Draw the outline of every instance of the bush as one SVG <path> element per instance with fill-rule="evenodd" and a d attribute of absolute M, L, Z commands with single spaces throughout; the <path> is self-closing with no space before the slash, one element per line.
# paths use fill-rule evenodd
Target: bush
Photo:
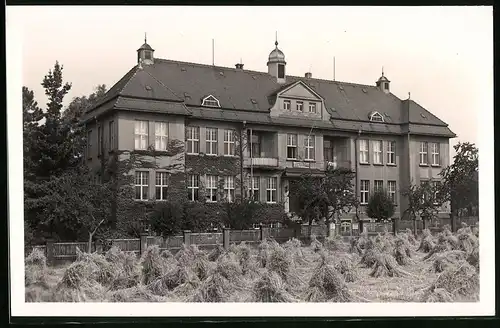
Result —
<path fill-rule="evenodd" d="M 164 236 L 174 235 L 180 232 L 182 229 L 184 217 L 184 209 L 182 203 L 174 202 L 159 202 L 150 217 L 150 223 L 152 230 Z"/>
<path fill-rule="evenodd" d="M 391 199 L 387 192 L 383 191 L 376 191 L 370 198 L 367 207 L 366 212 L 369 217 L 377 220 L 378 221 L 386 220 L 390 218 L 394 215 L 394 204 Z"/>
<path fill-rule="evenodd" d="M 256 217 L 255 215 L 261 206 L 261 204 L 257 202 L 246 200 L 238 200 L 238 201 L 224 204 L 225 210 L 225 224 L 231 228 L 238 230 L 242 230 L 249 229 L 252 225 Z"/>

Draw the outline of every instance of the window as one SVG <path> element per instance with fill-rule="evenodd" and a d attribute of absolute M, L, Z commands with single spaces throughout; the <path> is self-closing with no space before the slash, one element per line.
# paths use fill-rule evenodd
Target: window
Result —
<path fill-rule="evenodd" d="M 114 121 L 110 121 L 109 124 L 109 130 L 108 128 L 109 136 L 109 145 L 110 151 L 115 149 L 116 148 L 115 141 L 115 128 Z"/>
<path fill-rule="evenodd" d="M 382 84 L 384 85 L 384 90 L 388 90 L 389 88 L 389 84 L 387 83 Z"/>
<path fill-rule="evenodd" d="M 199 152 L 199 127 L 186 127 L 187 141 L 187 153 L 190 154 L 198 154 Z"/>
<path fill-rule="evenodd" d="M 260 177 L 252 176 L 254 177 L 250 177 L 249 189 L 250 193 L 250 198 L 254 200 L 255 201 L 259 201 L 260 197 L 259 196 L 259 187 Z"/>
<path fill-rule="evenodd" d="M 439 143 L 431 143 L 431 155 L 432 165 L 436 166 L 440 165 L 439 154 L 440 156 L 439 147 Z"/>
<path fill-rule="evenodd" d="M 373 112 L 370 116 L 370 121 L 377 122 L 384 122 L 384 118 L 383 117 L 380 113 L 376 112 Z"/>
<path fill-rule="evenodd" d="M 234 134 L 234 130 L 225 130 L 224 133 L 224 155 L 230 156 L 234 156 L 235 154 L 235 147 Z"/>
<path fill-rule="evenodd" d="M 426 142 L 420 142 L 420 153 L 419 151 L 420 159 L 420 164 L 423 165 L 427 165 L 428 163 L 428 143 Z"/>
<path fill-rule="evenodd" d="M 276 203 L 277 201 L 277 178 L 275 177 L 269 177 L 267 178 L 266 195 L 266 202 L 269 203 Z"/>
<path fill-rule="evenodd" d="M 102 129 L 100 125 L 98 127 L 98 156 L 100 156 L 103 150 L 103 142 Z"/>
<path fill-rule="evenodd" d="M 286 110 L 290 111 L 291 109 L 291 101 L 289 100 L 284 100 L 283 104 L 284 110 Z"/>
<path fill-rule="evenodd" d="M 234 178 L 233 176 L 226 176 L 224 179 L 224 195 L 225 199 L 229 202 L 233 202 L 235 197 L 235 193 Z"/>
<path fill-rule="evenodd" d="M 360 203 L 363 204 L 368 204 L 369 194 L 369 180 L 361 180 L 360 191 L 361 196 Z"/>
<path fill-rule="evenodd" d="M 92 130 L 88 130 L 87 133 L 87 157 L 90 158 L 91 158 L 92 154 Z"/>
<path fill-rule="evenodd" d="M 395 142 L 393 141 L 388 141 L 387 144 L 387 164 L 396 164 L 395 155 Z"/>
<path fill-rule="evenodd" d="M 383 180 L 374 180 L 374 190 L 375 192 L 379 191 L 383 191 Z"/>
<path fill-rule="evenodd" d="M 316 113 L 316 103 L 309 103 L 309 113 Z"/>
<path fill-rule="evenodd" d="M 305 152 L 305 159 L 308 160 L 314 160 L 315 158 L 315 137 L 313 136 L 306 136 L 304 140 Z"/>
<path fill-rule="evenodd" d="M 188 200 L 193 201 L 198 201 L 199 199 L 199 175 L 189 175 L 188 178 L 188 182 L 187 186 L 188 190 Z"/>
<path fill-rule="evenodd" d="M 287 159 L 296 159 L 297 157 L 297 135 L 295 134 L 288 134 L 287 137 Z"/>
<path fill-rule="evenodd" d="M 251 145 L 251 156 L 252 158 L 256 158 L 260 157 L 261 150 L 260 137 L 259 135 L 252 134 Z"/>
<path fill-rule="evenodd" d="M 205 98 L 204 98 L 202 102 L 202 106 L 213 107 L 220 107 L 220 103 L 219 102 L 214 96 L 210 95 Z"/>
<path fill-rule="evenodd" d="M 147 171 L 136 171 L 135 174 L 135 199 L 138 200 L 146 200 L 148 199 L 149 179 L 149 172 Z"/>
<path fill-rule="evenodd" d="M 211 175 L 207 175 L 206 178 L 206 191 L 205 189 L 206 195 L 206 201 L 209 202 L 216 202 L 217 200 L 217 180 L 218 180 L 217 176 Z"/>
<path fill-rule="evenodd" d="M 297 111 L 301 111 L 302 113 L 303 109 L 303 102 L 301 101 L 297 101 L 296 104 L 296 109 Z"/>
<path fill-rule="evenodd" d="M 168 138 L 168 124 L 164 122 L 155 122 L 155 150 L 165 151 L 167 150 Z"/>
<path fill-rule="evenodd" d="M 155 184 L 156 196 L 155 200 L 166 200 L 167 198 L 168 182 L 168 173 L 166 172 L 156 172 L 156 180 Z"/>
<path fill-rule="evenodd" d="M 324 158 L 325 162 L 332 162 L 333 160 L 333 152 L 334 154 L 333 142 L 329 140 L 324 139 L 323 143 L 324 149 Z"/>
<path fill-rule="evenodd" d="M 376 164 L 382 164 L 382 141 L 373 141 L 373 163 Z"/>
<path fill-rule="evenodd" d="M 360 160 L 359 158 L 360 163 L 365 163 L 365 164 L 369 163 L 369 154 L 368 141 L 366 140 L 359 140 L 359 150 Z"/>
<path fill-rule="evenodd" d="M 388 192 L 391 199 L 394 204 L 396 204 L 396 181 L 388 181 Z"/>
<path fill-rule="evenodd" d="M 140 150 L 146 150 L 148 146 L 148 121 L 135 121 L 135 149 Z"/>
<path fill-rule="evenodd" d="M 278 78 L 284 78 L 285 76 L 285 65 L 281 64 L 278 64 Z"/>
<path fill-rule="evenodd" d="M 215 128 L 207 128 L 206 131 L 206 154 L 209 155 L 217 155 L 218 153 L 218 145 L 217 140 L 218 130 Z"/>
<path fill-rule="evenodd" d="M 145 59 L 150 60 L 152 59 L 152 55 L 150 51 L 145 51 Z"/>
<path fill-rule="evenodd" d="M 438 201 L 439 193 L 439 188 L 440 184 L 439 181 L 432 181 L 433 195 L 433 205 L 439 205 Z"/>

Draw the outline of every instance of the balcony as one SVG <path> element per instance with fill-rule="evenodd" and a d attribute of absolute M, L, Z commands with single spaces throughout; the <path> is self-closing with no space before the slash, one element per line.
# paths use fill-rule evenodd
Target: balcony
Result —
<path fill-rule="evenodd" d="M 277 158 L 269 157 L 257 157 L 255 158 L 246 158 L 244 161 L 245 166 L 248 167 L 252 166 L 255 167 L 278 167 L 278 160 Z"/>
<path fill-rule="evenodd" d="M 325 169 L 330 168 L 330 167 L 334 169 L 340 168 L 344 168 L 348 169 L 351 168 L 351 163 L 350 161 L 340 160 L 336 160 L 330 161 L 326 159 L 325 160 Z"/>

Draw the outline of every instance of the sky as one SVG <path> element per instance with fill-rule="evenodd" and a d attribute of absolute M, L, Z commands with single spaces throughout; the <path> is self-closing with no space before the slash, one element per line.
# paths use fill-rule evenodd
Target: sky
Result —
<path fill-rule="evenodd" d="M 22 26 L 22 46 L 23 84 L 34 91 L 39 104 L 47 103 L 40 82 L 57 60 L 64 66 L 64 79 L 72 83 L 72 88 L 66 99 L 67 104 L 73 97 L 90 94 L 98 84 L 106 84 L 109 88 L 136 64 L 136 51 L 143 42 L 146 32 L 148 42 L 155 50 L 155 57 L 208 64 L 212 63 L 212 38 L 215 44 L 215 65 L 232 67 L 241 60 L 246 70 L 267 71 L 266 63 L 269 53 L 274 47 L 275 33 L 278 33 L 279 48 L 286 54 L 287 74 L 301 76 L 310 70 L 316 78 L 333 79 L 333 59 L 335 55 L 335 78 L 339 81 L 373 85 L 380 75 L 383 66 L 385 74 L 391 81 L 391 92 L 402 99 L 411 98 L 446 122 L 459 137 L 451 140 L 452 145 L 460 141 L 478 142 L 479 113 L 493 114 L 493 7 L 221 7 L 120 7 L 104 6 L 72 7 L 31 6 L 8 8 L 7 24 L 14 19 Z"/>

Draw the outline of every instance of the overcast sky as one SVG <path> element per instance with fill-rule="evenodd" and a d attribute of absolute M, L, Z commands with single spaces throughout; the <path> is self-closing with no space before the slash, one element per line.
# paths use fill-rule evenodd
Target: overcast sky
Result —
<path fill-rule="evenodd" d="M 336 56 L 336 80 L 373 85 L 380 75 L 382 66 L 391 83 L 391 92 L 405 100 L 411 91 L 411 98 L 445 121 L 458 136 L 452 143 L 459 141 L 478 142 L 478 117 L 483 111 L 492 116 L 493 100 L 493 22 L 492 7 L 194 7 L 65 7 L 15 7 L 16 15 L 7 18 L 23 21 L 23 84 L 33 90 L 39 103 L 44 105 L 46 101 L 40 82 L 57 59 L 64 67 L 64 79 L 74 85 L 66 100 L 91 93 L 96 84 L 105 84 L 110 87 L 136 64 L 136 50 L 143 42 L 146 31 L 149 45 L 155 48 L 155 57 L 209 64 L 212 60 L 212 38 L 215 39 L 215 65 L 232 67 L 242 59 L 245 69 L 267 71 L 266 63 L 269 52 L 274 48 L 275 31 L 278 32 L 279 48 L 285 53 L 288 74 L 301 76 L 310 70 L 315 78 L 333 79 L 333 57 Z"/>

